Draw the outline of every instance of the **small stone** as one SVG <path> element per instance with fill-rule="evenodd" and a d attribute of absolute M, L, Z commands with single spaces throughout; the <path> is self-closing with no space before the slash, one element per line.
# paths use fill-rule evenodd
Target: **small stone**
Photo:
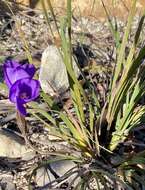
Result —
<path fill-rule="evenodd" d="M 43 134 L 39 135 L 39 137 L 40 141 L 44 143 L 45 144 L 48 140 L 48 136 L 46 136 L 47 134 L 46 135 Z"/>
<path fill-rule="evenodd" d="M 35 152 L 26 146 L 24 141 L 23 138 L 22 138 L 16 134 L 5 129 L 0 129 L 0 157 L 17 158 L 22 157 L 24 160 L 28 160 L 34 157 L 35 153 Z"/>
<path fill-rule="evenodd" d="M 3 190 L 15 190 L 16 189 L 14 184 L 13 181 L 13 176 L 6 174 L 2 174 L 0 177 L 0 185 L 1 189 L 0 190 L 2 189 Z"/>
<path fill-rule="evenodd" d="M 49 164 L 49 167 L 43 167 L 37 170 L 36 179 L 37 184 L 40 188 L 41 185 L 41 187 L 49 183 L 54 180 L 58 177 L 61 177 L 70 170 L 77 166 L 73 161 L 67 160 L 63 160 L 65 161 L 57 161 Z M 76 177 L 77 173 L 74 174 L 68 178 L 67 182 L 70 183 L 71 183 L 74 178 Z M 50 159 L 51 161 L 51 158 Z"/>
<path fill-rule="evenodd" d="M 23 19 L 22 18 L 21 23 L 22 25 L 26 23 L 27 22 Z"/>
<path fill-rule="evenodd" d="M 69 85 L 66 68 L 61 56 L 59 50 L 56 46 L 52 45 L 49 45 L 44 51 L 42 55 L 39 78 L 41 86 L 44 92 L 50 94 L 48 95 L 54 96 L 57 94 L 62 94 L 68 89 Z M 73 59 L 73 64 L 76 75 L 78 77 L 80 73 L 78 68 L 77 65 Z"/>
<path fill-rule="evenodd" d="M 40 19 L 44 19 L 44 15 L 42 14 L 40 14 L 39 17 Z"/>
<path fill-rule="evenodd" d="M 33 139 L 37 139 L 39 136 L 39 134 L 37 133 L 33 133 L 32 136 Z"/>

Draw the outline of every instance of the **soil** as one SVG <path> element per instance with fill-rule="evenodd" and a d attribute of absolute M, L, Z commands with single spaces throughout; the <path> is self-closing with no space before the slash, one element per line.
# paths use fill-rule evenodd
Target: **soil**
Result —
<path fill-rule="evenodd" d="M 106 20 L 106 15 L 103 8 L 101 0 L 73 0 L 72 3 L 73 11 L 74 15 L 78 17 L 78 16 L 89 17 L 97 19 L 102 21 Z M 132 4 L 132 0 L 113 0 L 115 1 L 109 0 L 103 0 L 104 4 L 107 8 L 109 12 L 110 16 L 114 16 L 121 19 L 126 20 L 128 13 Z M 38 9 L 42 9 L 42 5 L 40 1 L 41 0 L 30 0 L 32 1 L 26 0 L 16 0 L 16 1 L 18 4 L 18 6 L 24 5 L 31 8 L 36 10 Z M 67 0 L 51 0 L 52 6 L 53 4 L 54 9 L 56 9 L 60 12 L 64 14 Z M 145 4 L 145 0 L 138 0 L 137 3 L 137 7 L 136 11 L 139 13 L 143 11 L 144 9 Z M 48 3 L 47 5 L 47 0 L 44 0 L 45 5 L 49 8 Z M 14 0 L 10 0 L 12 1 Z"/>

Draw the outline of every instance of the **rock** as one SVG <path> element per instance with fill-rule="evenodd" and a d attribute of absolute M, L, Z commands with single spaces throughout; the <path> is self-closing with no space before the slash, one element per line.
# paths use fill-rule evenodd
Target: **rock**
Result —
<path fill-rule="evenodd" d="M 28 148 L 25 144 L 24 140 L 18 135 L 8 130 L 4 129 L 0 129 L 0 157 L 2 157 L 17 158 L 22 157 L 23 160 L 28 160 L 34 157 L 35 153 L 34 151 Z"/>
<path fill-rule="evenodd" d="M 13 181 L 13 176 L 8 174 L 2 174 L 0 177 L 0 190 L 15 190 L 16 189 L 14 184 Z"/>
<path fill-rule="evenodd" d="M 44 51 L 42 55 L 41 66 L 40 68 L 39 79 L 41 86 L 44 92 L 50 94 L 48 95 L 54 96 L 57 94 L 62 94 L 67 90 L 69 86 L 67 74 L 66 69 L 59 51 L 57 47 L 53 45 L 49 45 Z M 79 70 L 75 62 L 76 61 L 73 61 L 74 69 L 77 76 L 79 76 Z"/>
<path fill-rule="evenodd" d="M 40 186 L 46 186 L 44 185 L 48 186 L 46 185 L 51 181 L 55 180 L 56 178 L 61 177 L 67 172 L 71 169 L 77 166 L 73 161 L 67 160 L 63 160 L 65 161 L 59 161 L 49 164 L 49 166 L 43 167 L 37 170 L 36 179 L 37 184 L 40 188 Z M 68 184 L 69 183 L 73 181 L 72 180 L 76 177 L 77 173 L 74 174 L 67 179 Z"/>
<path fill-rule="evenodd" d="M 3 114 L 9 112 L 15 112 L 15 107 L 14 103 L 10 102 L 10 100 L 8 99 L 3 99 L 5 100 L 0 100 L 0 114 Z M 7 95 L 7 90 L 1 88 L 2 86 L 2 82 L 0 85 L 0 94 L 7 96 L 8 94 Z M 2 120 L 1 122 L 3 122 Z M 3 119 L 4 121 L 4 118 Z"/>

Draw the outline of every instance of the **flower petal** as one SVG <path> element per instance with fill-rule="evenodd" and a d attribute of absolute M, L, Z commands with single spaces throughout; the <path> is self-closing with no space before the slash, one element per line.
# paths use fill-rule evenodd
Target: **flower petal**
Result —
<path fill-rule="evenodd" d="M 19 66 L 20 66 L 19 62 L 15 60 L 6 60 L 4 64 L 4 67 L 15 68 Z"/>
<path fill-rule="evenodd" d="M 27 115 L 26 110 L 25 106 L 24 108 L 23 100 L 21 100 L 18 96 L 16 99 L 16 107 L 19 112 L 23 115 L 26 116 Z"/>
<path fill-rule="evenodd" d="M 17 80 L 24 78 L 28 78 L 29 76 L 29 75 L 25 70 L 20 67 L 15 68 L 14 69 L 12 68 L 6 68 L 5 71 L 5 78 L 6 84 L 8 85 L 9 89 L 13 83 L 14 84 Z"/>
<path fill-rule="evenodd" d="M 18 95 L 19 97 L 20 90 L 19 85 L 20 81 L 21 80 L 17 81 L 11 86 L 9 93 L 9 98 L 11 102 L 16 103 L 17 99 Z"/>
<path fill-rule="evenodd" d="M 34 65 L 32 64 L 25 63 L 27 64 L 23 64 L 22 67 L 29 75 L 31 78 L 33 77 L 36 71 L 36 69 Z"/>
<path fill-rule="evenodd" d="M 4 64 L 3 69 L 4 67 L 4 78 L 6 83 L 9 88 L 11 87 L 14 82 L 20 79 L 24 78 L 28 78 L 28 77 L 32 78 L 34 75 L 36 70 L 34 66 L 35 65 L 29 64 L 28 63 L 21 65 L 23 64 L 19 64 L 17 61 L 11 60 L 7 60 Z"/>
<path fill-rule="evenodd" d="M 9 88 L 10 88 L 12 84 L 8 76 L 6 69 L 4 69 L 4 78 L 5 82 L 8 87 Z"/>
<path fill-rule="evenodd" d="M 4 74 L 4 79 L 8 87 L 10 88 L 11 84 L 12 86 L 11 81 L 9 77 L 10 76 L 13 74 L 13 69 L 14 69 L 19 66 L 18 62 L 11 60 L 6 60 L 3 66 Z M 11 67 L 11 70 L 8 71 L 7 69 L 9 68 L 10 69 Z"/>
<path fill-rule="evenodd" d="M 29 82 L 29 86 L 30 86 L 32 91 L 31 92 L 31 97 L 28 99 L 27 100 L 25 99 L 26 102 L 29 102 L 36 99 L 39 95 L 40 93 L 40 84 L 38 80 L 32 79 L 30 80 L 25 81 L 26 83 Z"/>
<path fill-rule="evenodd" d="M 35 99 L 39 96 L 40 86 L 39 81 L 37 80 L 32 79 L 28 78 L 24 78 L 22 79 L 21 79 L 17 81 L 11 86 L 9 96 L 10 101 L 14 102 L 15 104 L 16 100 L 16 97 L 18 97 L 22 99 L 23 99 L 23 103 L 26 103 L 31 101 Z M 24 94 L 24 98 L 23 96 Z"/>

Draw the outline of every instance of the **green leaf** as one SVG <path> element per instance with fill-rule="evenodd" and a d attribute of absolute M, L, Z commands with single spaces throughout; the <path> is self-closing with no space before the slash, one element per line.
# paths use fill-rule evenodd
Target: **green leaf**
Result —
<path fill-rule="evenodd" d="M 76 128 L 71 121 L 64 113 L 60 112 L 60 114 L 59 114 L 61 119 L 62 119 L 73 135 L 76 140 L 78 140 L 79 143 L 84 144 L 82 137 L 83 137 L 81 132 L 80 128 Z"/>

